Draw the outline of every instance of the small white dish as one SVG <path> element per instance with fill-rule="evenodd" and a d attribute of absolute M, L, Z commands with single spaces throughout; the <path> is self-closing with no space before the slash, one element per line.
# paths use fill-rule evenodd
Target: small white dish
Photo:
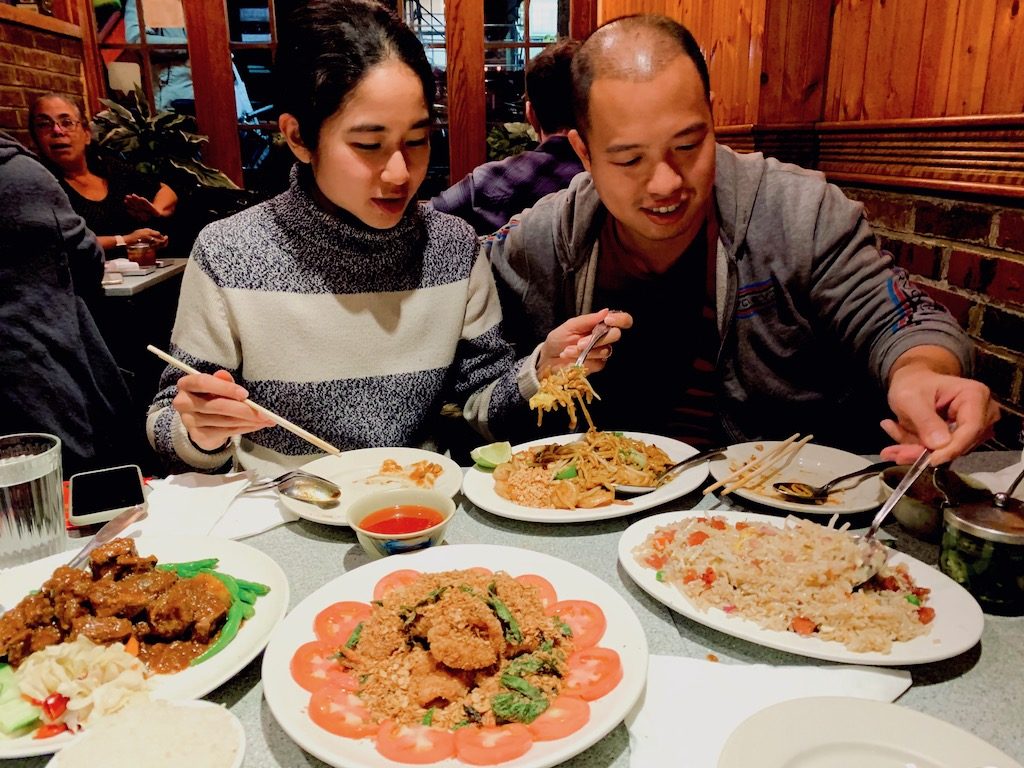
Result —
<path fill-rule="evenodd" d="M 834 448 L 810 443 L 805 445 L 775 473 L 765 476 L 760 484 L 754 487 L 738 489 L 732 492 L 736 496 L 764 506 L 810 515 L 826 515 L 862 512 L 878 508 L 888 495 L 878 475 L 868 477 L 851 487 L 844 487 L 831 493 L 827 502 L 821 505 L 787 500 L 772 488 L 772 483 L 787 481 L 801 482 L 811 485 L 822 485 L 841 475 L 867 467 L 872 463 L 865 458 Z M 766 454 L 780 443 L 765 440 L 737 444 L 727 448 L 725 457 L 712 461 L 710 465 L 711 475 L 717 480 L 722 480 L 753 457 Z"/>
<path fill-rule="evenodd" d="M 463 473 L 458 464 L 446 456 L 426 450 L 403 447 L 387 448 L 383 447 L 346 451 L 338 456 L 325 456 L 305 464 L 301 468 L 333 482 L 341 488 L 342 494 L 336 506 L 324 508 L 279 495 L 281 504 L 304 519 L 329 525 L 348 526 L 348 506 L 365 495 L 387 488 L 403 488 L 408 481 L 397 475 L 390 477 L 379 474 L 382 464 L 389 459 L 405 467 L 420 461 L 428 461 L 439 465 L 443 471 L 430 488 L 454 497 L 462 485 Z"/>
<path fill-rule="evenodd" d="M 68 768 L 81 766 L 112 765 L 109 760 L 122 755 L 126 765 L 137 760 L 151 768 L 176 768 L 181 765 L 206 766 L 213 768 L 241 768 L 244 760 L 246 741 L 245 731 L 239 719 L 222 705 L 202 700 L 172 701 L 152 700 L 139 703 L 100 721 L 93 728 L 84 731 L 47 763 L 47 768 Z M 198 728 L 208 728 L 209 739 L 198 739 Z"/>
<path fill-rule="evenodd" d="M 368 556 L 374 559 L 421 550 L 441 543 L 456 509 L 453 499 L 445 493 L 435 490 L 408 488 L 382 490 L 366 494 L 350 504 L 347 512 L 349 525 L 355 530 L 358 541 Z M 406 533 L 385 533 L 370 531 L 363 528 L 362 523 L 369 515 L 390 510 L 397 512 L 399 507 L 425 507 L 438 513 L 441 518 L 440 522 L 422 530 Z"/>
<path fill-rule="evenodd" d="M 718 768 L 787 768 L 793 766 L 804 768 L 941 768 L 985 767 L 990 768 L 1022 768 L 1020 763 L 970 733 L 939 719 L 890 703 L 847 697 L 813 697 L 788 701 L 763 709 L 740 724 L 728 739 L 719 757 Z"/>

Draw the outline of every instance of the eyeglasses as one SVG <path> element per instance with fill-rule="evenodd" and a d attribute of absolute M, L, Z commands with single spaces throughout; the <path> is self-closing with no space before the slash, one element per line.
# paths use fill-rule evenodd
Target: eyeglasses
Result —
<path fill-rule="evenodd" d="M 70 131 L 82 122 L 68 117 L 61 117 L 55 121 L 48 118 L 39 118 L 33 121 L 33 125 L 36 130 L 42 132 L 51 131 L 58 126 L 65 132 Z"/>

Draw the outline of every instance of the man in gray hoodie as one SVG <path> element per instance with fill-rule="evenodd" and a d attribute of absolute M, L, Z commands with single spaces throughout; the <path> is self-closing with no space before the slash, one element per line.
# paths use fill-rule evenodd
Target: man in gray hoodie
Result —
<path fill-rule="evenodd" d="M 608 305 L 632 313 L 635 327 L 616 346 L 616 360 L 593 382 L 604 400 L 594 406 L 595 421 L 601 429 L 631 429 L 667 434 L 696 444 L 784 437 L 795 431 L 816 434 L 816 441 L 862 452 L 875 452 L 886 442 L 878 423 L 897 444 L 883 452 L 898 461 L 914 460 L 923 445 L 936 449 L 932 463 L 947 461 L 978 443 L 999 415 L 986 386 L 966 378 L 972 363 L 970 342 L 947 312 L 910 283 L 877 248 L 861 207 L 817 173 L 755 154 L 740 155 L 715 142 L 708 71 L 696 42 L 685 28 L 666 17 L 642 15 L 619 19 L 599 28 L 583 45 L 573 62 L 574 104 L 578 127 L 569 138 L 588 172 L 577 176 L 568 189 L 545 197 L 485 242 L 501 292 L 506 333 L 525 349 L 568 317 Z"/>

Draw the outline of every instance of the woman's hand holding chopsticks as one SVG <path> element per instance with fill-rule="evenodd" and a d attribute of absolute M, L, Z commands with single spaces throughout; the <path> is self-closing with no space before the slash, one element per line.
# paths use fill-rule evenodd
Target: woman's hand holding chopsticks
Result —
<path fill-rule="evenodd" d="M 192 442 L 203 450 L 214 451 L 223 447 L 231 437 L 274 426 L 274 422 L 245 403 L 248 393 L 244 388 L 234 383 L 233 377 L 224 369 L 212 374 L 199 373 L 183 375 L 177 382 L 178 392 L 171 403 L 179 414 Z"/>

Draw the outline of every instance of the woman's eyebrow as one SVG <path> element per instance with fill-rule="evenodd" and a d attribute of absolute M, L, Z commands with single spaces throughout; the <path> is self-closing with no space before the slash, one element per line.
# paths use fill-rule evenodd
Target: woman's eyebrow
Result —
<path fill-rule="evenodd" d="M 385 125 L 365 123 L 352 126 L 347 129 L 346 133 L 377 133 L 384 132 L 388 129 Z M 431 126 L 431 118 L 425 117 L 412 125 L 410 129 L 414 130 Z"/>

